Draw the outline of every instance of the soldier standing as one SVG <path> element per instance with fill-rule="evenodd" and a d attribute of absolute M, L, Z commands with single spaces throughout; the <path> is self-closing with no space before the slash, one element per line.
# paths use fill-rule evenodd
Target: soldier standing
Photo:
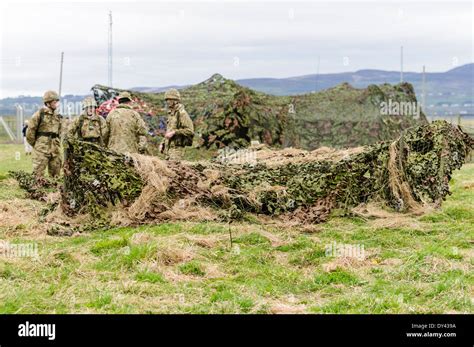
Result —
<path fill-rule="evenodd" d="M 60 144 L 60 140 L 62 117 L 58 112 L 59 104 L 59 95 L 53 91 L 46 91 L 43 97 L 44 106 L 33 115 L 29 123 L 26 133 L 27 142 L 33 147 L 33 172 L 35 176 L 42 177 L 46 168 L 48 168 L 49 175 L 53 177 L 59 176 L 61 167 Z"/>
<path fill-rule="evenodd" d="M 109 131 L 108 148 L 111 150 L 121 153 L 145 153 L 147 145 L 146 135 L 147 133 L 147 127 L 141 116 L 131 108 L 130 103 L 132 101 L 130 93 L 126 92 L 121 92 L 118 97 L 119 104 L 114 110 L 110 112 L 106 119 Z"/>
<path fill-rule="evenodd" d="M 191 146 L 192 144 L 194 133 L 194 129 L 193 122 L 181 103 L 181 98 L 179 92 L 175 89 L 170 89 L 165 94 L 165 98 L 168 108 L 167 130 L 165 134 L 165 139 L 160 145 L 160 151 L 165 153 L 166 159 L 177 160 L 182 160 L 183 156 L 183 149 L 187 146 Z"/>
<path fill-rule="evenodd" d="M 83 112 L 79 117 L 74 120 L 69 129 L 67 136 L 69 138 L 76 138 L 80 140 L 94 143 L 104 147 L 107 143 L 109 134 L 107 124 L 104 118 L 96 114 L 97 103 L 93 97 L 86 97 L 82 104 Z"/>

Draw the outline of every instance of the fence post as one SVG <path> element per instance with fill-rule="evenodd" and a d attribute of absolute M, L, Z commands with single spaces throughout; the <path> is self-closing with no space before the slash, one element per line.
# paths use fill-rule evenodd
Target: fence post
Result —
<path fill-rule="evenodd" d="M 23 141 L 22 131 L 24 120 L 24 114 L 22 105 L 16 104 L 16 133 L 17 143 L 21 144 Z"/>

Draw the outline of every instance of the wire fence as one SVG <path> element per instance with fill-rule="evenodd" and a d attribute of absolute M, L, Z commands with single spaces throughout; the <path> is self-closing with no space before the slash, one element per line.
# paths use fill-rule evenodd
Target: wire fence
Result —
<path fill-rule="evenodd" d="M 23 139 L 18 137 L 18 132 L 22 130 L 24 124 L 18 124 L 20 123 L 15 115 L 9 116 L 0 116 L 0 143 L 22 143 Z"/>

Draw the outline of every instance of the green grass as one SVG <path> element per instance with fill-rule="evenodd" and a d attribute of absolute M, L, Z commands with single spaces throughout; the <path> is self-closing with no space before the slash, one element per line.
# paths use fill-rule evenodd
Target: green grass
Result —
<path fill-rule="evenodd" d="M 8 171 L 15 170 L 23 170 L 31 172 L 32 170 L 32 163 L 30 155 L 25 155 L 23 145 L 0 144 L 0 184 L 4 181 L 8 179 Z M 0 199 L 4 200 L 10 198 L 21 197 L 24 195 L 20 190 L 16 189 L 10 185 L 2 185 L 0 191 Z"/>
<path fill-rule="evenodd" d="M 128 240 L 122 238 L 120 239 L 110 239 L 102 240 L 98 242 L 91 248 L 91 252 L 97 255 L 111 250 L 112 249 L 120 248 L 125 247 L 128 245 Z"/>
<path fill-rule="evenodd" d="M 31 156 L 26 156 L 24 152 L 24 146 L 22 145 L 0 144 L 0 175 L 5 175 L 8 171 L 13 170 L 20 170 L 31 171 L 32 167 Z"/>
<path fill-rule="evenodd" d="M 199 263 L 192 261 L 194 262 L 190 262 L 180 265 L 179 268 L 180 272 L 187 275 L 204 276 L 205 272 L 202 267 Z"/>
<path fill-rule="evenodd" d="M 162 275 L 161 274 L 150 272 L 144 271 L 136 274 L 135 278 L 137 281 L 153 283 L 162 283 L 166 282 Z"/>
<path fill-rule="evenodd" d="M 233 243 L 231 248 L 228 225 L 216 223 L 166 223 L 150 226 L 116 228 L 67 237 L 28 233 L 34 220 L 20 219 L 21 227 L 8 226 L 0 219 L 0 239 L 12 242 L 38 242 L 39 259 L 0 257 L 0 313 L 262 313 L 287 312 L 332 313 L 473 313 L 473 277 L 472 242 L 474 234 L 474 164 L 468 164 L 454 174 L 451 184 L 452 192 L 440 209 L 419 217 L 405 217 L 406 224 L 384 225 L 360 218 L 334 218 L 318 227 L 318 233 L 305 233 L 297 229 L 266 225 L 250 221 L 231 225 Z M 15 151 L 22 151 L 22 145 L 0 145 L 0 210 L 23 197 L 23 193 L 14 182 L 5 178 L 7 171 L 18 169 L 31 170 L 31 160 L 23 155 L 15 161 Z M 326 246 L 332 243 L 363 246 L 367 257 L 363 260 L 341 258 L 327 253 Z M 22 199 L 23 204 L 33 210 L 42 209 L 43 203 Z"/>

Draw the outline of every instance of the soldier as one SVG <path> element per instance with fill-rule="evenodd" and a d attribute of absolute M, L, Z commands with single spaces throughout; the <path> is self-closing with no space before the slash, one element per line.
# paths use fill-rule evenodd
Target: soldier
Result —
<path fill-rule="evenodd" d="M 181 98 L 179 92 L 175 89 L 170 89 L 165 94 L 165 98 L 168 108 L 168 112 L 167 129 L 164 140 L 160 145 L 160 152 L 165 153 L 166 159 L 177 160 L 182 160 L 183 156 L 183 148 L 192 145 L 194 130 L 193 122 L 181 103 Z"/>
<path fill-rule="evenodd" d="M 83 112 L 79 117 L 74 120 L 69 129 L 67 136 L 69 138 L 76 138 L 83 141 L 93 142 L 101 146 L 106 146 L 108 139 L 108 128 L 105 119 L 97 114 L 96 111 L 97 103 L 93 97 L 88 97 L 84 99 L 82 104 Z"/>
<path fill-rule="evenodd" d="M 27 141 L 33 148 L 33 173 L 38 177 L 42 177 L 47 167 L 50 176 L 55 177 L 59 175 L 61 167 L 60 146 L 60 140 L 62 116 L 57 112 L 59 107 L 59 95 L 53 91 L 46 91 L 43 98 L 44 106 L 31 117 L 26 134 Z"/>
<path fill-rule="evenodd" d="M 144 121 L 138 113 L 131 108 L 130 103 L 132 101 L 130 93 L 126 92 L 121 92 L 118 97 L 119 104 L 107 117 L 107 123 L 109 131 L 108 148 L 117 152 L 124 153 L 145 153 L 147 148 L 147 142 L 146 137 L 147 131 L 147 127 Z"/>

